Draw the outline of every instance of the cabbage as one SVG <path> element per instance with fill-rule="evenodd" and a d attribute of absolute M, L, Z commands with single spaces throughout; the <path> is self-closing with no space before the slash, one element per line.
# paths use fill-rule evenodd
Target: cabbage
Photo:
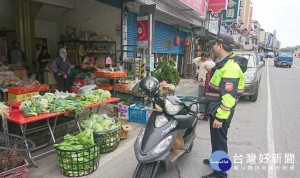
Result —
<path fill-rule="evenodd" d="M 94 131 L 100 131 L 111 130 L 116 128 L 120 126 L 121 124 L 120 122 L 116 122 L 116 123 L 109 119 L 105 119 L 101 116 L 95 113 L 92 113 L 88 116 L 90 117 L 85 118 L 81 123 L 81 127 L 84 129 L 92 129 Z"/>
<path fill-rule="evenodd" d="M 95 123 L 92 127 L 93 131 L 99 131 L 103 130 L 102 126 L 98 123 Z"/>

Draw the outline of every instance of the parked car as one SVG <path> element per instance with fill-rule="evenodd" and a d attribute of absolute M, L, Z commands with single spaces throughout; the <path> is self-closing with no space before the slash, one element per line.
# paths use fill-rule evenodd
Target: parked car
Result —
<path fill-rule="evenodd" d="M 244 57 L 249 60 L 248 61 L 247 70 L 244 74 L 245 78 L 245 84 L 244 91 L 242 95 L 243 96 L 249 96 L 249 100 L 254 102 L 257 100 L 258 96 L 258 91 L 260 84 L 261 76 L 262 74 L 261 69 L 263 66 L 264 65 L 263 62 L 259 62 L 258 53 L 255 51 L 235 51 L 236 55 L 243 57 Z"/>
<path fill-rule="evenodd" d="M 293 63 L 293 52 L 279 52 L 275 59 L 274 60 L 274 66 L 278 67 L 281 66 L 286 66 L 290 68 Z"/>
<path fill-rule="evenodd" d="M 266 58 L 274 58 L 275 57 L 274 52 L 271 51 L 266 54 Z"/>

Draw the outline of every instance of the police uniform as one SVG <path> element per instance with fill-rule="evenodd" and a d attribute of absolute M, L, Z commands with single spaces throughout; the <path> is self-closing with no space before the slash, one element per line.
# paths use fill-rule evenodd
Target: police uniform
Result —
<path fill-rule="evenodd" d="M 215 67 L 212 69 L 211 76 L 206 94 L 207 97 L 210 101 L 207 107 L 207 111 L 210 116 L 210 129 L 211 137 L 212 153 L 218 150 L 221 150 L 228 153 L 227 144 L 227 135 L 231 120 L 233 116 L 236 104 L 240 96 L 243 92 L 245 79 L 243 74 L 247 68 L 247 59 L 237 56 L 233 53 L 217 63 Z M 223 123 L 221 128 L 213 128 L 214 118 Z M 214 175 L 217 177 L 227 177 L 227 173 L 225 172 L 214 171 Z"/>

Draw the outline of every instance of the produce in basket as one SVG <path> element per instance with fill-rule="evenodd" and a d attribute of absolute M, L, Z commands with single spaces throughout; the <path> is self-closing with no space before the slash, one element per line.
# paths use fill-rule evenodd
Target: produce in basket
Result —
<path fill-rule="evenodd" d="M 85 129 L 92 129 L 92 130 L 97 132 L 98 131 L 102 131 L 111 130 L 115 129 L 121 125 L 121 123 L 119 122 L 115 122 L 109 119 L 105 119 L 101 116 L 95 113 L 92 113 L 88 116 L 90 117 L 85 118 L 81 123 L 81 127 Z"/>
<path fill-rule="evenodd" d="M 94 132 L 94 139 L 96 143 L 100 143 L 101 153 L 105 153 L 110 152 L 116 149 L 118 145 L 120 140 L 119 133 L 119 129 L 122 123 L 118 122 L 117 122 L 113 119 L 108 117 L 107 115 L 103 115 L 99 116 L 98 114 L 92 113 L 88 117 L 84 119 L 81 123 L 82 128 L 87 129 L 92 129 Z"/>
<path fill-rule="evenodd" d="M 100 151 L 98 146 L 95 146 L 93 135 L 93 131 L 88 129 L 88 130 L 83 131 L 78 134 L 75 136 L 68 134 L 64 136 L 64 142 L 57 144 L 53 145 L 57 150 L 57 157 L 59 165 L 63 171 L 67 171 L 63 173 L 72 176 L 78 176 L 82 175 L 86 171 L 90 171 L 99 160 Z M 66 151 L 61 151 L 61 150 L 65 150 Z"/>
<path fill-rule="evenodd" d="M 64 142 L 63 142 L 59 144 L 55 144 L 54 146 L 60 149 L 65 150 L 77 150 L 85 148 L 87 148 L 94 145 L 93 131 L 89 129 L 86 130 L 81 132 L 75 136 L 68 134 L 64 136 Z"/>
<path fill-rule="evenodd" d="M 17 145 L 15 144 L 12 149 L 13 150 L 6 150 L 0 151 L 0 172 L 6 171 L 22 165 L 24 163 L 24 159 L 22 155 L 18 152 L 14 150 L 17 149 Z"/>

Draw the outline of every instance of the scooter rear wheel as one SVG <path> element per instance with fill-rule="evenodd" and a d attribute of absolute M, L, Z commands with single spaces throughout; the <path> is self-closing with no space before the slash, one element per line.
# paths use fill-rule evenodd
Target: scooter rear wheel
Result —
<path fill-rule="evenodd" d="M 155 178 L 156 176 L 157 171 L 159 166 L 159 163 L 158 162 L 155 162 L 151 163 L 141 163 L 139 167 L 136 168 L 138 169 L 136 174 L 136 178 Z"/>

